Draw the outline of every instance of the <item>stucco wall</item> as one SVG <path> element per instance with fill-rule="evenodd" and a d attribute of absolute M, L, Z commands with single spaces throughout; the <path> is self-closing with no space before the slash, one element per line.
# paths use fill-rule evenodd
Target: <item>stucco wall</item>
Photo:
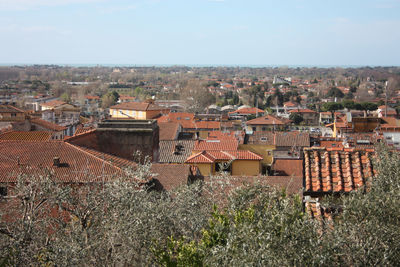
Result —
<path fill-rule="evenodd" d="M 232 175 L 236 176 L 240 175 L 253 176 L 259 175 L 261 171 L 260 166 L 261 165 L 260 161 L 252 160 L 235 160 L 232 165 Z"/>
<path fill-rule="evenodd" d="M 273 151 L 275 148 L 276 147 L 272 145 L 252 144 L 240 144 L 239 146 L 239 150 L 248 150 L 259 155 L 263 157 L 262 164 L 269 165 L 271 165 L 273 161 Z M 267 153 L 270 152 L 270 154 Z"/>

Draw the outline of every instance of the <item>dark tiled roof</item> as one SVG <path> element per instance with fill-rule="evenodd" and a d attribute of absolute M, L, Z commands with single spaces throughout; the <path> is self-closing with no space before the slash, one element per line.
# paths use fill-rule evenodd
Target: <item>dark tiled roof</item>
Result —
<path fill-rule="evenodd" d="M 310 145 L 310 137 L 309 133 L 295 132 L 276 132 L 275 135 L 275 145 L 278 146 L 283 146 L 290 147 L 294 146 L 305 147 L 309 147 Z"/>
<path fill-rule="evenodd" d="M 274 133 L 270 131 L 257 131 L 248 136 L 247 144 L 256 144 L 273 145 L 281 147 L 291 147 L 295 146 L 302 147 L 310 147 L 310 137 L 309 133 L 295 132 L 297 131 L 291 132 L 276 132 Z"/>
<path fill-rule="evenodd" d="M 324 193 L 339 192 L 349 192 L 365 185 L 368 178 L 372 177 L 373 173 L 373 166 L 370 157 L 371 153 L 364 150 L 359 151 L 339 149 L 329 151 L 324 148 L 304 148 L 304 154 L 305 192 L 320 192 Z"/>
<path fill-rule="evenodd" d="M 159 149 L 160 153 L 159 160 L 160 163 L 184 163 L 187 158 L 191 155 L 194 145 L 194 140 L 179 140 L 181 141 L 173 140 L 164 140 L 159 142 Z"/>
<path fill-rule="evenodd" d="M 174 140 L 177 138 L 180 126 L 179 123 L 170 122 L 166 122 L 164 123 L 158 123 L 159 127 L 159 140 Z"/>
<path fill-rule="evenodd" d="M 22 140 L 29 141 L 46 141 L 51 140 L 52 134 L 52 132 L 44 131 L 31 131 L 27 132 L 21 131 L 11 131 L 0 135 L 0 140 L 19 140 L 24 141 Z"/>

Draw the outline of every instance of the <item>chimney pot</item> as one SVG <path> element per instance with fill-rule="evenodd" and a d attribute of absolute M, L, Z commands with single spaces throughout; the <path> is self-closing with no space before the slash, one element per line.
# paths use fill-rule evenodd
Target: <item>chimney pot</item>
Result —
<path fill-rule="evenodd" d="M 54 157 L 53 160 L 53 166 L 58 167 L 60 166 L 60 158 L 58 157 Z"/>

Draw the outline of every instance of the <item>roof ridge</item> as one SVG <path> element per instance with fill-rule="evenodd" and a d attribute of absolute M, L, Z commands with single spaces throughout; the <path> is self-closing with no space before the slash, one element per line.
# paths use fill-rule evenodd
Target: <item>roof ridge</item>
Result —
<path fill-rule="evenodd" d="M 62 142 L 72 147 L 89 155 L 93 157 L 97 160 L 99 160 L 106 163 L 112 167 L 116 168 L 122 171 L 123 170 L 119 167 L 110 163 L 110 162 L 104 159 L 102 159 L 97 156 L 93 154 L 88 151 L 85 150 L 78 146 L 67 142 Z M 103 152 L 97 151 L 98 152 L 104 154 L 108 154 Z M 91 149 L 85 148 L 89 150 Z M 111 154 L 110 156 L 112 156 Z"/>

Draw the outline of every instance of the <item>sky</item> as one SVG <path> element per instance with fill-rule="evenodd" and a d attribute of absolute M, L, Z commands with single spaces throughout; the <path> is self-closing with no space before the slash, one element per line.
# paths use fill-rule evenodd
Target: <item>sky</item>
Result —
<path fill-rule="evenodd" d="M 133 65 L 265 65 L 348 66 L 353 65 L 360 66 L 400 66 L 400 0 L 182 0 L 0 0 L 0 64 L 100 64 Z"/>

